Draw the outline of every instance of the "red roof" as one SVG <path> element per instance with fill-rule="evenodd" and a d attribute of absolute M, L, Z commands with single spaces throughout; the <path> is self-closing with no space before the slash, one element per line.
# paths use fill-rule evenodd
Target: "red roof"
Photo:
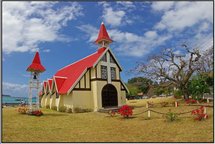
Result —
<path fill-rule="evenodd" d="M 56 88 L 57 88 L 59 94 L 66 94 L 70 89 L 71 88 L 75 86 L 75 85 L 82 76 L 84 75 L 88 68 L 90 68 L 94 66 L 99 59 L 101 55 L 105 52 L 106 48 L 104 47 L 102 48 L 101 48 L 96 52 L 80 60 L 65 67 L 59 70 L 54 76 L 56 84 Z"/>
<path fill-rule="evenodd" d="M 53 80 L 51 79 L 49 79 L 48 82 L 49 88 L 51 92 L 52 89 L 52 84 Z"/>
<path fill-rule="evenodd" d="M 109 36 L 105 27 L 104 23 L 102 23 L 100 27 L 98 38 L 96 39 L 95 43 L 99 43 L 100 41 L 105 40 L 112 42 L 112 41 Z"/>
<path fill-rule="evenodd" d="M 59 93 L 61 92 L 61 89 L 64 83 L 67 78 L 65 77 L 56 77 L 58 76 L 55 77 L 56 87 Z"/>
<path fill-rule="evenodd" d="M 48 81 L 44 81 L 43 84 L 43 91 L 45 91 L 46 90 L 47 82 Z"/>
<path fill-rule="evenodd" d="M 36 52 L 36 53 L 31 65 L 28 66 L 27 71 L 36 72 L 44 72 L 45 70 L 44 66 L 42 65 L 40 59 L 39 52 Z"/>

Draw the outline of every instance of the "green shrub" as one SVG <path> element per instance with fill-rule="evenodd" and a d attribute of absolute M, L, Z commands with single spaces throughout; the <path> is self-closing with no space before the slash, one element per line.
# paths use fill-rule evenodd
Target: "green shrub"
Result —
<path fill-rule="evenodd" d="M 73 113 L 72 108 L 67 108 L 66 111 L 68 113 L 72 113 L 72 111 Z"/>
<path fill-rule="evenodd" d="M 57 110 L 57 106 L 52 106 L 51 110 L 52 109 L 53 110 Z"/>
<path fill-rule="evenodd" d="M 46 108 L 49 109 L 51 107 L 48 105 L 46 105 Z"/>
<path fill-rule="evenodd" d="M 75 107 L 74 110 L 75 113 L 81 113 L 88 112 L 92 112 L 94 110 L 87 108 L 85 108 Z"/>
<path fill-rule="evenodd" d="M 174 93 L 174 97 L 177 99 L 181 99 L 182 97 L 182 91 L 180 90 L 175 90 Z"/>
<path fill-rule="evenodd" d="M 171 111 L 170 109 L 169 111 L 165 116 L 167 120 L 171 122 L 177 120 L 178 118 L 177 114 L 172 112 Z"/>
<path fill-rule="evenodd" d="M 59 112 L 66 112 L 67 107 L 63 106 L 59 107 Z"/>

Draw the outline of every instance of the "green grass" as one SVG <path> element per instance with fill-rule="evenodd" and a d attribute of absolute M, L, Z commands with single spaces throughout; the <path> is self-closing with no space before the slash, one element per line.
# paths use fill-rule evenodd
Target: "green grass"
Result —
<path fill-rule="evenodd" d="M 38 117 L 19 114 L 15 108 L 3 108 L 2 129 L 3 134 L 2 141 L 5 142 L 213 142 L 213 108 L 207 108 L 207 112 L 209 115 L 209 119 L 202 121 L 194 121 L 191 114 L 187 114 L 179 116 L 179 120 L 172 122 L 168 122 L 160 115 L 155 113 L 151 113 L 151 119 L 147 119 L 147 113 L 136 115 L 129 119 L 124 119 L 120 116 L 110 117 L 108 114 L 95 112 L 85 113 L 76 113 L 74 114 L 62 113 L 46 109 L 42 109 L 44 116 Z M 164 112 L 168 112 L 170 108 L 174 112 L 183 112 L 198 108 L 197 106 L 179 106 L 178 108 L 168 107 L 161 108 L 159 107 L 153 108 L 153 110 Z M 133 113 L 140 113 L 146 109 L 142 107 L 140 108 L 135 108 Z"/>

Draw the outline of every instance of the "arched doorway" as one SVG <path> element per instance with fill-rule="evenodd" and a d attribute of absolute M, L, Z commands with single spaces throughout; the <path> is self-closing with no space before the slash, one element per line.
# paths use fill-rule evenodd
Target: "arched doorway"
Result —
<path fill-rule="evenodd" d="M 116 89 L 113 85 L 109 84 L 108 84 L 104 86 L 102 90 L 102 107 L 105 107 L 118 106 L 117 90 Z"/>

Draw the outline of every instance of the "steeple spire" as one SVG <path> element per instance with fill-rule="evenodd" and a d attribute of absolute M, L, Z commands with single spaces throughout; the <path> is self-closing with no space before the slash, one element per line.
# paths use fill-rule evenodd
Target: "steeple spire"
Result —
<path fill-rule="evenodd" d="M 98 36 L 95 42 L 97 44 L 98 44 L 102 47 L 107 47 L 109 44 L 113 42 L 110 38 L 108 34 L 105 26 L 103 22 L 102 21 L 100 28 Z"/>
<path fill-rule="evenodd" d="M 40 59 L 39 52 L 36 52 L 36 53 L 31 65 L 29 65 L 29 68 L 28 66 L 27 71 L 34 72 L 44 72 L 45 70 L 44 66 L 42 65 Z"/>

